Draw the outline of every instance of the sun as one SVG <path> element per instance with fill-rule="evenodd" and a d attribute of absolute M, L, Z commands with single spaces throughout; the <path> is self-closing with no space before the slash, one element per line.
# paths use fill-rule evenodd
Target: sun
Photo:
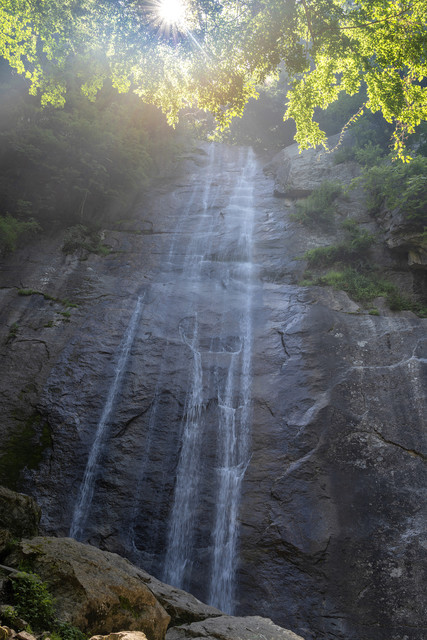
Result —
<path fill-rule="evenodd" d="M 159 19 L 163 22 L 172 26 L 175 25 L 178 27 L 184 24 L 186 20 L 186 8 L 185 4 L 183 0 L 160 0 L 158 7 L 158 11 Z"/>
<path fill-rule="evenodd" d="M 180 32 L 188 32 L 188 13 L 187 0 L 150 0 L 147 5 L 149 20 L 162 34 L 168 37 L 172 34 L 175 36 Z"/>

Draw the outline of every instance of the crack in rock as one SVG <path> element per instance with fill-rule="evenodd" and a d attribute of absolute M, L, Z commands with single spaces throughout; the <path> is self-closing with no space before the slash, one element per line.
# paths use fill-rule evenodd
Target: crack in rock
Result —
<path fill-rule="evenodd" d="M 377 438 L 386 444 L 394 446 L 404 451 L 410 455 L 425 461 L 427 460 L 427 456 L 422 453 L 415 450 L 407 448 L 400 444 L 386 438 L 377 430 L 373 428 L 373 431 Z"/>
<path fill-rule="evenodd" d="M 287 348 L 284 336 L 284 332 L 280 330 L 277 331 L 280 336 L 281 342 L 284 352 L 288 359 L 289 357 L 290 359 L 290 355 L 287 349 Z"/>

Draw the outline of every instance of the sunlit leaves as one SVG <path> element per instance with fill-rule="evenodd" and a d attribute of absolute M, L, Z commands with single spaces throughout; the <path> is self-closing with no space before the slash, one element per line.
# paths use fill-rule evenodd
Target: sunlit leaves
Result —
<path fill-rule="evenodd" d="M 80 66 L 79 81 L 85 94 L 93 100 L 107 77 L 120 92 L 131 90 L 161 108 L 174 123 L 182 106 L 193 104 L 212 112 L 222 128 L 236 115 L 241 115 L 247 101 L 256 95 L 256 86 L 284 67 L 291 86 L 286 116 L 296 119 L 297 139 L 302 147 L 325 143 L 325 135 L 313 119 L 316 107 L 325 108 L 336 100 L 341 90 L 353 96 L 362 86 L 367 86 L 367 109 L 381 112 L 395 127 L 394 145 L 397 157 L 405 158 L 405 139 L 426 116 L 426 90 L 422 83 L 427 74 L 427 32 L 425 26 L 427 0 L 359 0 L 356 4 L 345 0 L 187 0 L 186 28 L 175 43 L 160 37 L 147 16 L 144 0 L 44 0 L 36 3 L 29 0 L 0 0 L 0 52 L 17 72 L 25 75 L 30 82 L 30 93 L 40 92 L 43 104 L 63 105 L 66 89 L 62 76 L 70 60 L 83 59 L 86 64 Z"/>
<path fill-rule="evenodd" d="M 373 112 L 380 111 L 386 120 L 395 125 L 394 146 L 396 156 L 403 160 L 407 157 L 405 153 L 405 139 L 422 120 L 426 119 L 426 89 L 420 83 L 427 74 L 427 68 L 425 54 L 427 50 L 427 33 L 425 27 L 427 0 L 362 0 L 356 5 L 347 5 L 336 0 L 325 1 L 323 9 L 316 2 L 316 9 L 311 11 L 307 5 L 299 11 L 301 22 L 311 21 L 307 37 L 311 40 L 312 69 L 294 82 L 290 95 L 287 115 L 294 118 L 297 124 L 297 139 L 303 147 L 325 142 L 324 137 L 312 120 L 315 106 L 323 108 L 337 98 L 335 88 L 339 86 L 350 94 L 357 91 L 362 82 L 367 86 L 368 97 L 367 108 Z M 325 57 L 330 62 L 325 76 Z"/>

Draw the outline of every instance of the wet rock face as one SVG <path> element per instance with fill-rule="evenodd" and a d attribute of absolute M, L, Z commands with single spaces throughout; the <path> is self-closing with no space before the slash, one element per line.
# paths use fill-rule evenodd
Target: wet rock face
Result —
<path fill-rule="evenodd" d="M 256 594 L 262 611 L 284 623 L 280 610 L 288 613 L 287 625 L 308 638 L 333 635 L 345 638 L 371 637 L 380 638 L 421 638 L 424 614 L 421 582 L 426 553 L 423 544 L 423 517 L 420 511 L 422 488 L 426 479 L 426 443 L 423 428 L 425 410 L 426 356 L 425 323 L 415 319 L 360 316 L 349 311 L 333 311 L 325 302 L 325 291 L 312 292 L 306 299 L 289 287 L 271 287 L 264 299 L 269 333 L 259 336 L 257 360 L 260 371 L 270 370 L 256 396 L 254 414 L 253 457 L 246 479 L 246 491 L 242 510 L 241 607 L 245 608 Z M 277 314 L 277 298 L 290 310 Z M 280 592 L 280 603 L 271 596 Z"/>
<path fill-rule="evenodd" d="M 239 520 L 239 554 L 236 596 L 238 615 L 260 614 L 310 640 L 336 638 L 348 640 L 422 640 L 421 572 L 426 560 L 422 546 L 422 490 L 425 485 L 425 443 L 422 427 L 425 416 L 426 361 L 425 346 L 426 322 L 408 314 L 367 315 L 343 293 L 296 286 L 305 265 L 298 259 L 304 251 L 328 240 L 306 233 L 288 217 L 294 208 L 291 199 L 274 197 L 274 181 L 259 171 L 253 178 L 255 212 L 251 314 L 253 328 L 251 458 L 245 473 Z M 118 353 L 139 297 L 144 299 L 144 310 L 118 390 L 118 398 L 97 463 L 93 500 L 83 539 L 110 551 L 122 553 L 161 579 L 177 470 L 195 359 L 191 347 L 195 324 L 195 311 L 184 306 L 182 292 L 198 286 L 185 273 L 184 245 L 198 242 L 197 226 L 203 216 L 205 156 L 200 154 L 175 183 L 159 187 L 123 231 L 108 231 L 104 241 L 114 249 L 109 256 L 63 256 L 60 238 L 25 250 L 9 259 L 1 276 L 2 401 L 1 452 L 15 483 L 35 495 L 43 508 L 43 531 L 66 536 L 94 435 L 114 379 Z M 223 184 L 210 183 L 217 196 L 211 248 L 205 255 L 198 327 L 211 330 L 212 340 L 200 339 L 197 348 L 204 361 L 217 359 L 203 383 L 202 425 L 215 424 L 220 400 L 212 391 L 216 376 L 225 376 L 233 353 L 238 352 L 243 338 L 232 319 L 246 308 L 240 268 L 243 252 L 224 207 L 227 190 L 240 169 L 236 152 L 234 172 Z M 194 540 L 193 569 L 187 588 L 202 600 L 207 599 L 216 474 L 213 470 L 198 487 L 201 496 L 193 513 L 198 529 Z M 155 596 L 177 624 L 187 624 L 186 635 L 227 637 L 189 624 L 210 616 L 199 602 L 197 618 L 183 592 L 165 595 L 163 585 Z M 295 190 L 306 175 L 296 161 L 312 165 L 310 190 L 325 178 L 334 179 L 333 166 L 286 151 Z M 200 454 L 199 467 L 217 469 L 216 429 L 210 432 Z M 213 294 L 231 289 L 230 316 L 223 321 Z M 362 199 L 351 195 L 342 214 L 356 212 L 370 230 Z M 356 169 L 352 166 L 334 178 L 349 180 Z M 66 299 L 79 304 L 64 317 Z M 180 270 L 183 289 L 176 288 L 176 271 Z M 192 218 L 184 217 L 190 202 L 195 208 Z M 139 576 L 154 593 L 152 578 Z M 42 292 L 18 296 L 20 288 Z"/>

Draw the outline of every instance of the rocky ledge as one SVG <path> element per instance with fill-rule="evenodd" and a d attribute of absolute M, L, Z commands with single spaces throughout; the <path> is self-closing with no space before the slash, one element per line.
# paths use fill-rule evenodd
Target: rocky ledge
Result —
<path fill-rule="evenodd" d="M 25 566 L 25 573 L 36 574 L 54 598 L 55 612 L 58 621 L 71 625 L 87 636 L 91 635 L 98 640 L 170 640 L 183 640 L 193 637 L 223 640 L 252 640 L 257 637 L 266 640 L 302 640 L 299 636 L 274 624 L 269 619 L 256 616 L 246 617 L 233 617 L 201 602 L 190 594 L 161 582 L 120 556 L 71 539 L 38 536 L 17 540 L 20 533 L 36 533 L 41 512 L 32 498 L 0 487 L 0 514 L 11 514 L 2 520 L 6 533 L 0 542 L 0 605 L 0 622 L 13 618 L 14 592 L 12 582 L 24 574 L 20 569 Z M 36 636 L 28 632 L 27 623 L 18 617 L 23 613 L 17 609 L 15 616 L 16 630 L 7 625 L 0 627 L 0 640 L 36 640 Z M 20 532 L 19 521 L 23 525 Z M 39 635 L 46 639 L 47 634 Z"/>

